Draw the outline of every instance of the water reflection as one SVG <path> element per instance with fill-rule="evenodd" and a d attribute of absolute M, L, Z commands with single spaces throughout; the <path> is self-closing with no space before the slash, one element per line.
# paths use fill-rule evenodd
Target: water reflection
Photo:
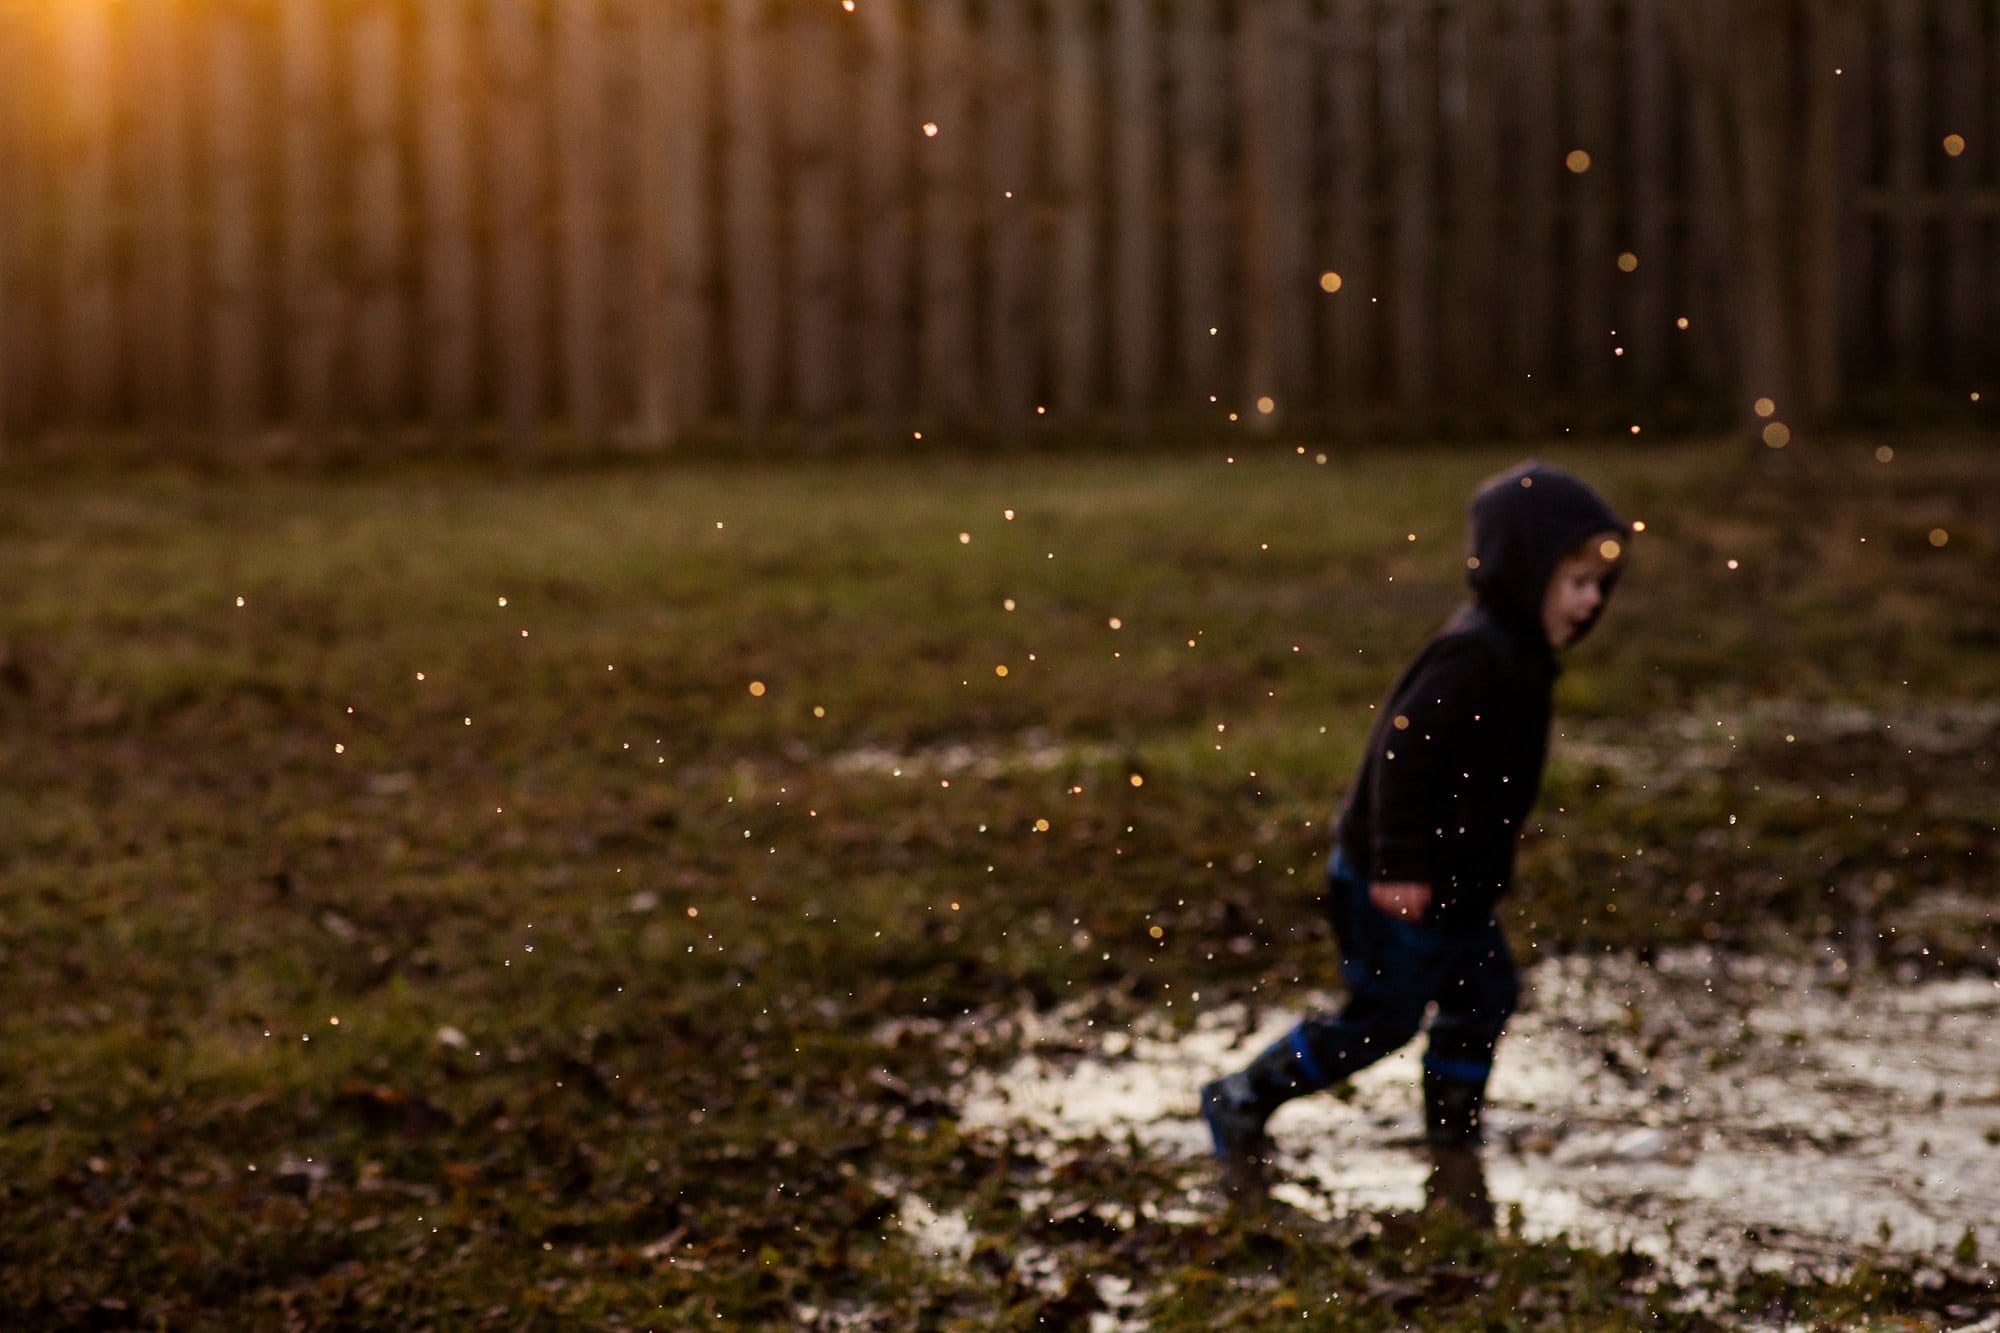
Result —
<path fill-rule="evenodd" d="M 1478 1230 L 1491 1231 L 1495 1226 L 1495 1212 L 1490 1197 L 1483 1160 L 1478 1149 L 1463 1146 L 1428 1148 L 1429 1172 L 1425 1184 L 1425 1212 L 1430 1213 L 1451 1212 Z"/>

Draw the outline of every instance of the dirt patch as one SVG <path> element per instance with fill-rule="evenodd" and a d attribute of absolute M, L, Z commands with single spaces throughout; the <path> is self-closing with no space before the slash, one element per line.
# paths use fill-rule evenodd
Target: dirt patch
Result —
<path fill-rule="evenodd" d="M 1993 1276 L 1981 1254 L 2000 1240 L 2000 981 L 1984 976 L 1914 983 L 1850 976 L 1839 960 L 1789 965 L 1694 948 L 1665 954 L 1649 965 L 1615 957 L 1554 959 L 1530 969 L 1528 1001 L 1510 1032 L 1495 1074 L 1485 1174 L 1493 1203 L 1524 1238 L 1563 1236 L 1599 1247 L 1633 1246 L 1662 1260 L 1679 1279 L 1770 1269 L 1837 1273 L 1866 1258 L 1919 1258 Z M 1290 1011 L 1254 1017 L 1237 1004 L 1209 1009 L 1187 1030 L 1104 1034 L 1059 1020 L 1040 1032 L 1041 1051 L 971 1082 L 965 1120 L 1031 1136 L 1053 1157 L 1073 1144 L 1119 1142 L 1129 1130 L 1150 1151 L 1188 1159 L 1191 1195 L 1206 1189 L 1206 1137 L 1194 1114 L 1198 1081 L 1239 1063 L 1294 1020 Z M 1288 1203 L 1322 1213 L 1419 1208 L 1429 1168 L 1418 1152 L 1415 1045 L 1358 1076 L 1348 1087 L 1290 1104 L 1273 1121 Z"/>

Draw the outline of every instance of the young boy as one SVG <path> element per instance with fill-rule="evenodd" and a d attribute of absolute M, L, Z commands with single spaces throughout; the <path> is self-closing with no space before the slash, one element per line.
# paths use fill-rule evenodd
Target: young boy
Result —
<path fill-rule="evenodd" d="M 1279 1104 L 1336 1083 L 1407 1043 L 1435 1004 L 1422 1071 L 1426 1140 L 1434 1149 L 1468 1148 L 1479 1143 L 1481 1104 L 1496 1044 L 1519 996 L 1515 967 L 1494 911 L 1511 880 L 1516 842 L 1538 790 L 1547 749 L 1557 654 L 1591 629 L 1619 575 L 1630 529 L 1591 488 L 1566 471 L 1530 461 L 1486 481 L 1472 500 L 1468 579 L 1474 594 L 1403 672 L 1375 723 L 1357 777 L 1339 820 L 1327 876 L 1327 907 L 1338 942 L 1347 1001 L 1337 1014 L 1309 1015 L 1240 1071 L 1203 1085 L 1200 1105 L 1230 1188 L 1254 1187 L 1268 1147 L 1265 1122 Z"/>

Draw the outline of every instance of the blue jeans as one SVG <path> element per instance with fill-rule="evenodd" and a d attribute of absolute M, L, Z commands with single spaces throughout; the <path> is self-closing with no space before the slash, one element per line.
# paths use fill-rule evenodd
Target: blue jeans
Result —
<path fill-rule="evenodd" d="M 1475 928 L 1451 930 L 1392 917 L 1371 903 L 1367 884 L 1336 851 L 1327 870 L 1327 907 L 1341 951 L 1341 973 L 1349 996 L 1337 1014 L 1312 1014 L 1281 1039 L 1308 1087 L 1329 1087 L 1401 1047 L 1420 1032 L 1427 1010 L 1435 1005 L 1424 1063 L 1428 1073 L 1457 1082 L 1483 1085 L 1490 1070 L 1496 1045 L 1519 1000 L 1518 972 L 1497 921 L 1490 919 Z"/>

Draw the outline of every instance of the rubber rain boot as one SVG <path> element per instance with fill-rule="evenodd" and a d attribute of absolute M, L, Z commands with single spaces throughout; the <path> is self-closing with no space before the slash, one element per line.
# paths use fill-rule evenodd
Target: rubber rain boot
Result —
<path fill-rule="evenodd" d="M 1426 1143 L 1433 1148 L 1476 1148 L 1483 1140 L 1482 1115 L 1486 1080 L 1468 1080 L 1450 1077 L 1426 1066 L 1422 1082 Z"/>
<path fill-rule="evenodd" d="M 1262 1194 L 1267 1188 L 1271 1144 L 1265 1129 L 1270 1115 L 1286 1101 L 1316 1089 L 1320 1084 L 1309 1076 L 1305 1058 L 1301 1055 L 1297 1028 L 1261 1052 L 1245 1069 L 1204 1084 L 1200 1091 L 1201 1114 L 1209 1130 L 1216 1159 L 1221 1166 L 1225 1191 L 1236 1197 Z"/>

